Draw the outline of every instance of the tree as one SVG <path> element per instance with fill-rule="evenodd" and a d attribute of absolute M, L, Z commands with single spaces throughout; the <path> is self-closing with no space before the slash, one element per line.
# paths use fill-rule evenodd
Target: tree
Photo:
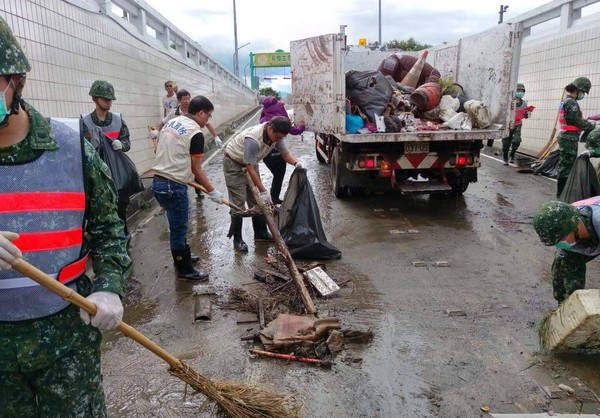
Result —
<path fill-rule="evenodd" d="M 270 87 L 265 87 L 260 89 L 259 91 L 260 95 L 267 96 L 273 96 L 280 100 L 281 98 L 280 94 L 271 87 L 269 86 Z"/>
<path fill-rule="evenodd" d="M 422 44 L 418 42 L 412 37 L 408 38 L 410 39 L 400 41 L 395 39 L 384 44 L 387 49 L 398 49 L 404 51 L 417 51 L 425 49 L 431 47 L 432 45 L 424 43 Z"/>

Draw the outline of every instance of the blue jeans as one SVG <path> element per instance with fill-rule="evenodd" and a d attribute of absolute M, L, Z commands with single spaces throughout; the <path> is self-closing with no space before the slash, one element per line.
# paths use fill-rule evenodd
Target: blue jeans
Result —
<path fill-rule="evenodd" d="M 188 186 L 174 181 L 154 177 L 152 187 L 154 196 L 160 205 L 166 212 L 170 230 L 170 247 L 172 251 L 178 251 L 186 249 L 186 238 L 188 226 L 189 212 Z"/>

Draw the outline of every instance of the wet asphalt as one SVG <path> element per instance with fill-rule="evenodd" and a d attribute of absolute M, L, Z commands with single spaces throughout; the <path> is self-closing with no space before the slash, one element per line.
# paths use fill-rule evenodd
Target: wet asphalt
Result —
<path fill-rule="evenodd" d="M 553 250 L 540 244 L 531 226 L 531 215 L 541 203 L 554 197 L 556 182 L 540 176 L 518 173 L 515 167 L 506 167 L 486 148 L 478 183 L 471 184 L 462 197 L 388 194 L 335 199 L 332 194 L 328 166 L 317 162 L 312 141 L 295 136 L 288 141 L 293 152 L 303 161 L 320 209 L 322 221 L 328 240 L 343 252 L 342 260 L 326 261 L 328 274 L 338 282 L 352 280 L 330 299 L 315 299 L 321 317 L 340 317 L 344 328 L 374 331 L 374 341 L 367 345 L 349 345 L 337 357 L 331 370 L 273 359 L 253 358 L 248 352 L 251 343 L 240 341 L 241 336 L 258 330 L 258 323 L 237 324 L 238 313 L 214 306 L 211 322 L 193 322 L 193 284 L 176 279 L 169 250 L 167 222 L 164 213 L 154 206 L 137 214 L 132 221 L 134 231 L 131 253 L 135 265 L 125 304 L 125 321 L 201 373 L 215 380 L 234 380 L 294 396 L 304 417 L 486 417 L 485 408 L 494 413 L 575 412 L 599 413 L 600 357 L 596 352 L 549 354 L 540 352 L 536 328 L 545 313 L 556 306 L 549 281 Z M 136 343 L 116 333 L 105 334 L 103 368 L 107 404 L 110 417 L 215 417 L 215 405 L 168 374 L 166 363 Z M 198 267 L 207 271 L 221 301 L 232 286 L 256 293 L 261 285 L 253 281 L 253 271 L 264 266 L 269 243 L 253 243 L 251 221 L 244 221 L 244 234 L 250 252 L 236 254 L 226 236 L 229 225 L 228 208 L 205 199 L 198 200 L 191 190 L 189 241 L 193 252 L 203 257 Z M 205 164 L 206 173 L 220 191 L 225 192 L 220 153 Z M 562 383 L 574 388 L 576 395 L 550 400 L 542 389 Z M 600 286 L 598 262 L 588 263 L 588 288 Z M 270 183 L 270 172 L 261 164 L 264 182 Z M 425 267 L 414 267 L 414 261 L 425 261 Z M 434 267 L 440 260 L 449 266 Z M 286 183 L 293 168 L 288 166 Z"/>

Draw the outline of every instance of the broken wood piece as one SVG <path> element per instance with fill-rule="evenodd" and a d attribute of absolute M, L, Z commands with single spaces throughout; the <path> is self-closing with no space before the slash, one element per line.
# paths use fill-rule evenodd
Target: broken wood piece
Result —
<path fill-rule="evenodd" d="M 274 277 L 278 278 L 287 282 L 287 281 L 291 280 L 289 276 L 287 276 L 284 274 L 274 270 L 270 269 L 261 268 L 257 270 L 270 275 Z"/>
<path fill-rule="evenodd" d="M 300 267 L 298 267 L 298 270 L 302 273 L 303 273 L 314 268 L 319 267 L 323 269 L 324 270 L 326 270 L 326 265 L 323 263 L 318 262 L 314 261 L 306 264 Z"/>
<path fill-rule="evenodd" d="M 256 314 L 247 312 L 239 312 L 237 317 L 236 324 L 242 324 L 259 322 L 259 319 Z"/>
<path fill-rule="evenodd" d="M 258 304 L 258 309 L 259 325 L 261 329 L 265 327 L 265 322 L 264 307 L 263 300 L 261 299 L 259 299 Z"/>
<path fill-rule="evenodd" d="M 448 309 L 447 308 L 446 313 L 449 317 L 466 316 L 467 316 L 465 312 L 461 310 L 454 310 Z"/>
<path fill-rule="evenodd" d="M 297 288 L 302 300 L 307 313 L 310 314 L 315 314 L 317 309 L 304 283 L 304 278 L 298 270 L 286 244 L 280 233 L 277 225 L 274 220 L 269 206 L 261 199 L 259 190 L 254 183 L 248 172 L 244 170 L 248 184 L 254 197 L 264 216 L 268 227 L 279 250 L 287 266 L 293 281 Z"/>
<path fill-rule="evenodd" d="M 428 264 L 424 261 L 420 260 L 415 260 L 417 261 L 412 261 L 413 267 L 426 267 L 427 265 Z"/>
<path fill-rule="evenodd" d="M 447 261 L 441 260 L 440 261 L 436 261 L 434 264 L 435 267 L 449 267 L 450 265 L 451 264 Z"/>
<path fill-rule="evenodd" d="M 270 294 L 272 294 L 282 289 L 288 285 L 293 282 L 293 280 L 289 280 L 289 281 L 285 283 L 270 291 Z"/>
<path fill-rule="evenodd" d="M 277 358 L 287 360 L 296 361 L 304 363 L 313 364 L 318 365 L 324 367 L 331 367 L 334 363 L 327 361 L 322 360 L 315 358 L 311 358 L 301 357 L 289 354 L 278 353 L 256 349 L 250 349 L 249 351 L 253 354 L 274 358 Z"/>

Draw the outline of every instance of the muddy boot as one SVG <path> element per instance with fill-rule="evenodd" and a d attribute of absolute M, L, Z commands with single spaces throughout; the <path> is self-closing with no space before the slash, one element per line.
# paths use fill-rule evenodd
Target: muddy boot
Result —
<path fill-rule="evenodd" d="M 189 245 L 183 250 L 171 251 L 174 261 L 177 273 L 178 278 L 183 279 L 189 280 L 200 281 L 207 280 L 208 274 L 204 272 L 195 270 L 192 265 L 191 256 Z"/>
<path fill-rule="evenodd" d="M 508 159 L 508 152 L 503 152 L 503 163 L 504 165 L 508 165 L 509 164 Z"/>
<path fill-rule="evenodd" d="M 510 159 L 509 161 L 512 165 L 514 162 L 515 156 L 515 152 L 513 152 L 510 155 Z"/>
<path fill-rule="evenodd" d="M 269 231 L 268 232 L 266 221 L 264 216 L 254 216 L 252 220 L 254 232 L 254 237 L 255 241 L 273 241 L 273 238 Z"/>
<path fill-rule="evenodd" d="M 239 217 L 232 217 L 232 223 L 230 231 L 232 232 L 234 241 L 234 251 L 247 252 L 248 250 L 248 245 L 243 241 L 242 234 L 243 218 Z"/>

